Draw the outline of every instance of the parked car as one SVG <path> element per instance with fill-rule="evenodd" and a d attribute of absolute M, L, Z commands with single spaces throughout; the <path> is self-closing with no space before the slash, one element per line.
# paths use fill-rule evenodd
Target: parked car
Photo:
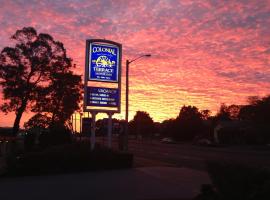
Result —
<path fill-rule="evenodd" d="M 176 143 L 173 139 L 169 137 L 166 137 L 161 139 L 161 143 L 174 144 Z"/>

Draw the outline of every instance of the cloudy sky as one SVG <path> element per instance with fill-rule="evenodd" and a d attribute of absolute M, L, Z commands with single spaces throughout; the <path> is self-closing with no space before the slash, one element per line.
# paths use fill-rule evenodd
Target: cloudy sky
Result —
<path fill-rule="evenodd" d="M 116 41 L 123 44 L 123 65 L 126 59 L 131 59 L 145 53 L 151 53 L 152 57 L 132 63 L 130 67 L 130 119 L 138 109 L 148 111 L 155 121 L 160 121 L 177 116 L 182 105 L 194 105 L 201 109 L 209 109 L 215 113 L 218 109 L 221 103 L 234 104 L 242 104 L 246 102 L 247 97 L 256 95 L 261 96 L 270 94 L 270 0 L 264 0 L 138 0 L 134 1 L 124 0 L 42 0 L 17 0 L 12 1 L 0 0 L 0 48 L 14 45 L 9 38 L 16 30 L 26 26 L 33 26 L 38 32 L 49 33 L 57 40 L 64 43 L 69 55 L 77 65 L 77 73 L 83 75 L 85 51 L 85 40 L 89 38 L 103 38 Z M 12 125 L 14 118 L 13 114 L 5 115 L 0 112 L 0 126 Z M 23 118 L 24 122 L 31 114 L 27 112 Z M 124 118 L 124 109 L 122 109 L 122 113 L 119 117 Z M 122 97 L 122 107 L 124 108 L 124 98 Z M 125 70 L 123 70 L 123 81 L 124 79 Z"/>

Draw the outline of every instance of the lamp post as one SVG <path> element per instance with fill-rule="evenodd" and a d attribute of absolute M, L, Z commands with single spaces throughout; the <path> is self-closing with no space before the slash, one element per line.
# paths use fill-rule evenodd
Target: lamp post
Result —
<path fill-rule="evenodd" d="M 128 149 L 128 122 L 129 106 L 129 65 L 133 62 L 141 58 L 145 57 L 149 57 L 152 55 L 150 54 L 145 54 L 143 55 L 142 55 L 132 60 L 126 60 L 126 108 L 125 123 L 126 121 L 125 126 L 124 143 L 124 150 L 127 151 Z"/>

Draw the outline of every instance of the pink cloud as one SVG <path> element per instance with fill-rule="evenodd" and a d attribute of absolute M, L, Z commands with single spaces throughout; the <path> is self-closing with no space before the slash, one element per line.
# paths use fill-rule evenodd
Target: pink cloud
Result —
<path fill-rule="evenodd" d="M 130 77 L 130 88 L 131 94 L 130 99 L 131 119 L 136 110 L 145 110 L 158 121 L 177 116 L 181 105 L 188 104 L 195 105 L 202 109 L 209 109 L 216 111 L 221 103 L 238 104 L 245 103 L 247 97 L 251 95 L 267 95 L 270 88 L 269 76 L 270 52 L 269 26 L 270 18 L 270 4 L 269 0 L 255 1 L 194 1 L 190 0 L 154 1 L 83 1 L 79 2 L 70 0 L 65 2 L 43 1 L 39 3 L 28 1 L 21 3 L 14 1 L 6 1 L 0 8 L 0 21 L 3 31 L 0 32 L 0 49 L 11 44 L 9 37 L 15 30 L 27 26 L 33 26 L 40 32 L 46 32 L 64 43 L 68 53 L 73 59 L 77 66 L 76 72 L 83 75 L 86 38 L 104 38 L 117 41 L 123 44 L 123 67 L 126 59 L 131 59 L 143 53 L 151 53 L 152 57 L 131 64 Z M 4 120 L 0 121 L 0 125 L 5 124 L 12 125 L 12 114 Z M 120 116 L 124 118 L 124 109 Z M 123 69 L 123 81 L 125 72 Z"/>

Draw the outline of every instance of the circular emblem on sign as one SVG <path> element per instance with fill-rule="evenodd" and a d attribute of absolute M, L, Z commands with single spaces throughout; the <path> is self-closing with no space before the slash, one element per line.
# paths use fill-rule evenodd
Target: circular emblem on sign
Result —
<path fill-rule="evenodd" d="M 115 61 L 110 61 L 110 59 L 106 56 L 99 56 L 97 60 L 96 61 L 96 65 L 99 67 L 113 67 L 113 66 L 115 63 Z"/>

